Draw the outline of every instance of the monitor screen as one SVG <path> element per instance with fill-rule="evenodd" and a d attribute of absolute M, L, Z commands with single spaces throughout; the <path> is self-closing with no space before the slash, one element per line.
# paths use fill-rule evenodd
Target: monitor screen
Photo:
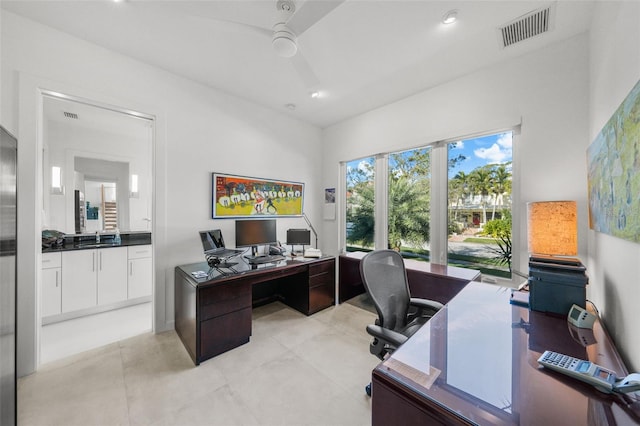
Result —
<path fill-rule="evenodd" d="M 310 230 L 306 229 L 288 229 L 286 236 L 286 244 L 291 245 L 310 245 Z"/>
<path fill-rule="evenodd" d="M 235 222 L 236 234 L 236 247 L 242 247 L 275 244 L 277 243 L 276 224 L 276 219 L 264 219 L 262 220 L 238 220 Z"/>

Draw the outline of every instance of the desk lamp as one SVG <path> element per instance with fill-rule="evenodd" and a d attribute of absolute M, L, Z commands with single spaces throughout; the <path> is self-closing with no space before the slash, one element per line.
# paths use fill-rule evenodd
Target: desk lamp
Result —
<path fill-rule="evenodd" d="M 546 201 L 528 203 L 528 250 L 531 255 L 566 256 L 572 256 L 577 254 L 577 205 L 575 201 Z"/>
<path fill-rule="evenodd" d="M 588 281 L 584 268 L 579 259 L 564 257 L 576 255 L 578 250 L 577 241 L 577 205 L 575 201 L 546 201 L 528 203 L 528 250 L 530 254 L 529 263 L 529 285 L 530 289 L 529 304 L 533 310 L 567 315 L 573 303 L 584 308 L 586 301 L 586 292 L 585 287 Z"/>

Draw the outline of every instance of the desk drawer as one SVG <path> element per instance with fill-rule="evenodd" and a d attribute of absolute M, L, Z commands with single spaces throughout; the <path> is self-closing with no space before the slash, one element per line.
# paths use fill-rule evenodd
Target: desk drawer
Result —
<path fill-rule="evenodd" d="M 248 342 L 251 334 L 251 324 L 252 314 L 251 307 L 237 311 L 202 322 L 200 330 L 200 344 L 201 349 L 200 360 L 202 361 L 227 351 Z"/>
<path fill-rule="evenodd" d="M 334 298 L 335 288 L 332 282 L 309 289 L 309 314 L 312 314 L 318 311 L 326 308 L 334 304 Z"/>
<path fill-rule="evenodd" d="M 251 298 L 251 284 L 246 281 L 239 281 L 222 285 L 218 285 L 204 288 L 201 288 L 199 292 L 200 300 L 200 306 L 203 306 L 241 297 L 245 297 Z"/>
<path fill-rule="evenodd" d="M 251 298 L 252 296 L 250 283 L 239 283 L 240 285 L 231 284 L 203 289 L 200 291 L 199 312 L 200 320 L 202 321 L 246 308 L 251 308 L 252 302 Z"/>
<path fill-rule="evenodd" d="M 315 275 L 309 277 L 309 287 L 312 288 L 321 285 L 326 285 L 333 284 L 335 280 L 334 281 L 334 276 L 333 271 L 327 272 L 321 274 Z"/>
<path fill-rule="evenodd" d="M 335 272 L 335 262 L 333 259 L 329 259 L 329 260 L 313 263 L 309 265 L 309 276 L 311 276 L 329 272 Z"/>

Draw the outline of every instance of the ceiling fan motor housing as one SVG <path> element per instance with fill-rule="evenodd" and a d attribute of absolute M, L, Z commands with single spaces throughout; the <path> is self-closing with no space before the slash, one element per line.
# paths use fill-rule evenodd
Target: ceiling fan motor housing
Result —
<path fill-rule="evenodd" d="M 286 24 L 295 11 L 295 4 L 290 0 L 278 0 L 276 5 L 277 11 L 277 17 L 276 22 L 273 27 L 273 31 L 272 44 L 275 51 L 279 56 L 287 58 L 294 56 L 297 51 L 297 39 L 296 35 Z"/>

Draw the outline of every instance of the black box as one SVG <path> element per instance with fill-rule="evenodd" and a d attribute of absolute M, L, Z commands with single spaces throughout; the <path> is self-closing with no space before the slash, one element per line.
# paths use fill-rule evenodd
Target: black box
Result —
<path fill-rule="evenodd" d="M 530 262 L 529 279 L 530 298 L 529 302 L 531 310 L 567 315 L 572 305 L 575 304 L 584 308 L 586 307 L 586 286 L 588 283 L 588 277 L 583 271 L 577 270 L 568 270 L 562 265 L 556 268 L 553 264 L 547 264 L 542 267 L 538 265 L 533 266 Z"/>

